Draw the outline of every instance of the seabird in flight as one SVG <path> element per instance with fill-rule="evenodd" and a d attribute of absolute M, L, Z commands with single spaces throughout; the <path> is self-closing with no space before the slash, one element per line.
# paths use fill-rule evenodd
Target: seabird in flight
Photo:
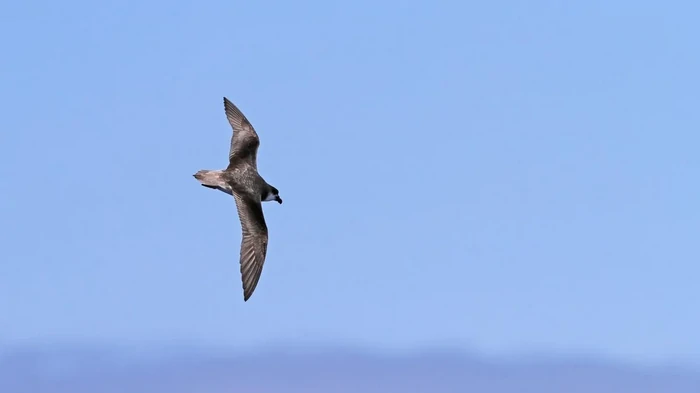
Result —
<path fill-rule="evenodd" d="M 268 241 L 268 231 L 263 214 L 262 201 L 276 201 L 281 204 L 282 200 L 279 195 L 278 189 L 266 182 L 259 174 L 257 170 L 257 151 L 260 143 L 258 135 L 252 125 L 238 108 L 224 96 L 224 107 L 227 118 L 233 130 L 229 155 L 229 166 L 223 170 L 201 170 L 193 175 L 203 186 L 222 191 L 234 197 L 242 229 L 242 239 L 240 251 L 240 267 L 244 297 L 244 302 L 248 300 L 254 291 L 258 283 L 266 256 Z"/>

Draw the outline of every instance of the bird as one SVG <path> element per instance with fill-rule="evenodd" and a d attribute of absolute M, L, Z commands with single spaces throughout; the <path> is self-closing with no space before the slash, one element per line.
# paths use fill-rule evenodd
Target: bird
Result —
<path fill-rule="evenodd" d="M 224 97 L 224 108 L 227 119 L 233 131 L 230 144 L 229 157 L 229 163 L 225 170 L 200 170 L 193 175 L 204 187 L 219 190 L 234 198 L 241 227 L 240 266 L 244 302 L 248 301 L 258 285 L 266 257 L 268 244 L 268 230 L 263 213 L 262 202 L 275 201 L 282 205 L 282 199 L 277 188 L 267 183 L 257 171 L 257 154 L 260 143 L 259 136 L 250 122 L 240 110 L 228 98 Z"/>

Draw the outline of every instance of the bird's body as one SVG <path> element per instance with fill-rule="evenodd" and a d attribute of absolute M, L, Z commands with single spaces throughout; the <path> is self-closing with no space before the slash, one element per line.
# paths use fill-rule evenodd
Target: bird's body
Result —
<path fill-rule="evenodd" d="M 276 201 L 281 204 L 282 200 L 277 189 L 266 182 L 259 174 L 257 170 L 257 152 L 259 144 L 258 135 L 250 123 L 236 106 L 224 97 L 225 112 L 233 130 L 229 155 L 229 166 L 223 170 L 200 170 L 194 176 L 203 186 L 221 191 L 234 197 L 242 229 L 242 238 L 240 254 L 240 265 L 245 301 L 250 298 L 258 283 L 266 257 L 268 238 L 268 231 L 263 214 L 261 202 L 266 201 Z"/>

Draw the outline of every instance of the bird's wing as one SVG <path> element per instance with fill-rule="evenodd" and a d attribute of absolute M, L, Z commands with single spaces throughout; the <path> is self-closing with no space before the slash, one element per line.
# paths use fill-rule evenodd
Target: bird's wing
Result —
<path fill-rule="evenodd" d="M 242 238 L 240 252 L 240 267 L 244 296 L 244 302 L 248 300 L 254 291 L 258 283 L 266 256 L 268 241 L 268 232 L 263 213 L 261 202 L 254 200 L 248 196 L 233 192 L 242 229 Z"/>
<path fill-rule="evenodd" d="M 256 162 L 257 160 L 257 151 L 260 143 L 259 138 L 255 130 L 251 124 L 243 114 L 231 101 L 224 97 L 225 112 L 228 120 L 233 130 L 230 147 L 229 158 L 230 165 L 233 164 L 234 159 L 243 160 L 255 168 L 257 168 Z"/>

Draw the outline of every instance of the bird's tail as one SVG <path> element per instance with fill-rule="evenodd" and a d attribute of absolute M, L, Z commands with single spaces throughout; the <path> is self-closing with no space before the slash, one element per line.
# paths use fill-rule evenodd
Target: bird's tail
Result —
<path fill-rule="evenodd" d="M 211 188 L 220 188 L 224 182 L 221 176 L 222 171 L 218 170 L 200 170 L 196 174 L 192 175 L 204 186 Z"/>

